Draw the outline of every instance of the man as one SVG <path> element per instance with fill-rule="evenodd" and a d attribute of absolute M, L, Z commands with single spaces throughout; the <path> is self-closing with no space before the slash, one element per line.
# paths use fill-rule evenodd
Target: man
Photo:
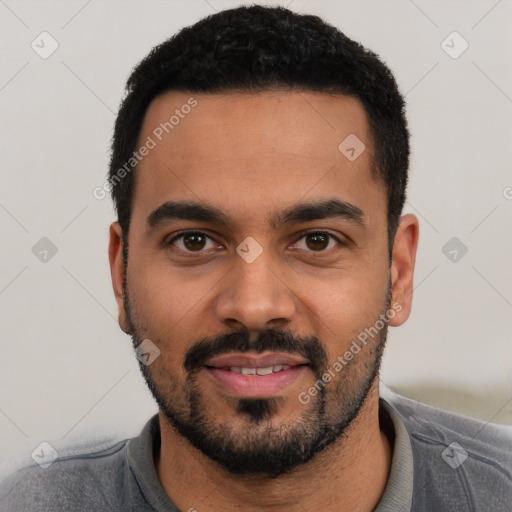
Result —
<path fill-rule="evenodd" d="M 379 384 L 379 369 L 388 327 L 402 325 L 410 314 L 418 230 L 417 217 L 401 214 L 405 198 L 409 150 L 404 101 L 389 70 L 375 55 L 316 17 L 295 14 L 286 9 L 255 6 L 219 12 L 186 29 L 153 50 L 133 71 L 115 126 L 109 182 L 119 219 L 110 228 L 109 257 L 121 328 L 132 337 L 144 377 L 159 406 L 159 414 L 149 420 L 139 437 L 97 452 L 58 458 L 48 469 L 28 468 L 13 475 L 1 485 L 1 510 L 182 511 L 269 510 L 284 511 L 508 511 L 512 509 L 512 436 L 505 428 L 437 410 L 398 396 Z"/>

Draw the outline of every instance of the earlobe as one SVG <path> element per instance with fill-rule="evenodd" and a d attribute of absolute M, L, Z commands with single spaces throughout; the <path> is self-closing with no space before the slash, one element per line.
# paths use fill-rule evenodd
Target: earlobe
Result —
<path fill-rule="evenodd" d="M 413 287 L 413 279 L 419 234 L 419 226 L 418 219 L 413 214 L 408 214 L 401 217 L 399 226 L 394 240 L 390 273 L 392 296 L 392 307 L 400 305 L 400 308 L 396 307 L 397 313 L 389 323 L 393 326 L 398 326 L 403 324 L 409 317 L 412 305 Z"/>
<path fill-rule="evenodd" d="M 119 223 L 115 222 L 110 225 L 109 240 L 109 247 L 108 251 L 112 282 L 113 289 L 118 308 L 118 319 L 120 327 L 125 333 L 130 334 L 125 307 L 123 284 L 124 282 L 124 269 L 123 252 L 122 229 Z"/>

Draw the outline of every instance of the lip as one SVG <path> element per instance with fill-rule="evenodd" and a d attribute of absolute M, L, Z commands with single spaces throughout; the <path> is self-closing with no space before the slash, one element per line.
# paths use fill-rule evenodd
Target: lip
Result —
<path fill-rule="evenodd" d="M 299 356 L 287 353 L 267 352 L 262 354 L 238 353 L 232 353 L 220 355 L 208 360 L 203 370 L 211 381 L 224 393 L 236 398 L 268 398 L 283 395 L 289 387 L 310 369 L 309 361 Z M 263 368 L 274 367 L 278 365 L 286 365 L 285 369 L 265 375 L 247 375 L 230 370 L 230 368 Z"/>
<path fill-rule="evenodd" d="M 220 355 L 212 358 L 206 362 L 205 367 L 222 368 L 236 367 L 257 368 L 262 368 L 279 365 L 287 365 L 291 367 L 309 364 L 308 360 L 293 354 L 282 352 L 264 352 L 259 354 L 253 353 L 229 353 Z"/>

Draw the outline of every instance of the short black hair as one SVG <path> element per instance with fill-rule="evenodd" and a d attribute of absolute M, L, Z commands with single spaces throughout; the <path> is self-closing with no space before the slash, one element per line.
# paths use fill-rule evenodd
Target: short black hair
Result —
<path fill-rule="evenodd" d="M 358 98 L 362 103 L 368 115 L 375 159 L 370 172 L 385 182 L 388 203 L 387 214 L 389 248 L 390 254 L 405 199 L 409 161 L 409 136 L 405 114 L 405 102 L 389 69 L 376 54 L 346 36 L 338 29 L 316 16 L 298 14 L 282 7 L 268 7 L 253 5 L 222 11 L 209 16 L 186 28 L 153 49 L 134 69 L 126 84 L 126 95 L 120 106 L 114 129 L 109 175 L 112 196 L 123 235 L 126 241 L 130 223 L 131 207 L 134 191 L 136 163 L 132 157 L 137 145 L 144 117 L 150 103 L 160 94 L 169 90 L 209 93 L 247 92 L 254 93 L 274 89 L 338 93 Z M 123 178 L 119 180 L 119 170 L 124 168 Z M 127 167 L 127 161 L 135 164 Z"/>

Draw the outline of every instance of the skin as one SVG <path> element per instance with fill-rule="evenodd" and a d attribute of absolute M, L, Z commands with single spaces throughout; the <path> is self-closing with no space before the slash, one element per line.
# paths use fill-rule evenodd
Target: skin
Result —
<path fill-rule="evenodd" d="M 151 368 L 159 386 L 172 375 L 178 385 L 187 378 L 183 363 L 186 350 L 200 338 L 222 334 L 245 327 L 255 334 L 272 326 L 303 336 L 318 336 L 331 364 L 348 349 L 355 336 L 379 317 L 389 282 L 393 301 L 402 306 L 388 325 L 400 326 L 410 315 L 419 220 L 411 214 L 402 216 L 393 246 L 391 267 L 388 258 L 386 211 L 387 203 L 384 183 L 370 175 L 371 141 L 365 109 L 356 98 L 312 92 L 268 91 L 257 94 L 208 95 L 172 91 L 155 98 L 146 114 L 139 139 L 142 144 L 155 128 L 193 95 L 199 104 L 139 163 L 129 234 L 127 284 L 140 335 L 156 341 L 162 353 Z M 200 512 L 235 510 L 302 510 L 372 511 L 384 491 L 393 452 L 386 434 L 379 429 L 377 378 L 359 414 L 342 437 L 308 462 L 274 480 L 261 475 L 232 475 L 187 442 L 160 413 L 161 450 L 155 464 L 162 487 L 179 510 L 196 509 Z M 327 200 L 334 198 L 352 203 L 364 212 L 364 226 L 339 217 L 276 227 L 269 224 L 269 217 L 299 202 Z M 218 207 L 229 217 L 228 227 L 187 220 L 174 220 L 149 230 L 146 219 L 162 203 L 172 200 L 190 200 Z M 249 420 L 237 413 L 206 374 L 198 377 L 206 414 L 219 425 L 228 425 L 243 437 Z M 121 329 L 130 332 L 123 292 L 124 274 L 120 225 L 111 224 L 109 258 Z M 306 407 L 298 402 L 297 395 L 312 386 L 316 377 L 305 371 L 281 396 L 285 398 L 271 419 L 273 425 L 292 424 L 303 415 Z M 184 229 L 197 229 L 212 237 L 202 255 L 186 258 L 183 243 L 163 244 Z M 322 255 L 310 249 L 303 236 L 303 230 L 322 230 L 350 243 L 341 246 L 333 239 Z M 355 134 L 367 147 L 352 163 L 337 148 L 349 134 Z M 250 235 L 264 250 L 250 265 L 236 253 L 236 247 Z M 364 373 L 368 353 L 354 358 L 355 374 Z"/>

